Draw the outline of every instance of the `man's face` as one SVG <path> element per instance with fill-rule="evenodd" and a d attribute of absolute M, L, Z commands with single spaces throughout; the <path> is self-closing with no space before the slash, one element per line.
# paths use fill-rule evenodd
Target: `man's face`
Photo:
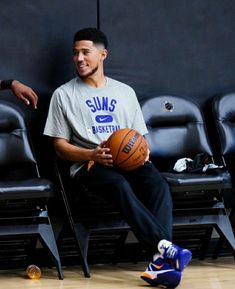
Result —
<path fill-rule="evenodd" d="M 107 50 L 101 45 L 94 45 L 93 41 L 85 40 L 80 40 L 82 41 L 77 41 L 74 43 L 73 50 L 73 60 L 76 67 L 77 72 L 78 76 L 82 79 L 86 79 L 96 74 L 99 69 L 103 68 L 103 62 L 107 55 Z"/>

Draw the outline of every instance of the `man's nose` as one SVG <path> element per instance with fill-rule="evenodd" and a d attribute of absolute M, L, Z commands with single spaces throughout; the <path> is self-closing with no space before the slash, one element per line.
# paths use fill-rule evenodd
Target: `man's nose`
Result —
<path fill-rule="evenodd" d="M 75 57 L 76 61 L 80 62 L 84 60 L 84 57 L 82 53 L 77 53 Z"/>

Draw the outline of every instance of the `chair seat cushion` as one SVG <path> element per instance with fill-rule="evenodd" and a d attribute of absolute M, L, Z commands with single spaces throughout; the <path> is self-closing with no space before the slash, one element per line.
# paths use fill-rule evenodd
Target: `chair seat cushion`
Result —
<path fill-rule="evenodd" d="M 52 183 L 49 181 L 45 179 L 41 178 L 32 178 L 32 179 L 17 181 L 0 181 L 0 200 L 21 199 L 38 199 L 42 198 L 46 199 L 52 197 L 53 195 Z"/>
<path fill-rule="evenodd" d="M 181 173 L 177 173 L 163 172 L 162 174 L 170 186 L 172 191 L 193 190 L 197 190 L 199 186 L 202 189 L 220 189 L 231 188 L 231 177 L 229 173 L 225 171 L 222 171 L 224 172 L 213 174 L 207 174 L 199 173 L 201 174 Z"/>

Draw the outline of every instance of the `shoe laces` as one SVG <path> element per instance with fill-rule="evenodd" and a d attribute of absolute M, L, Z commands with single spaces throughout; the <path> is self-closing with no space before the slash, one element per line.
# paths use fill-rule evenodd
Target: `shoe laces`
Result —
<path fill-rule="evenodd" d="M 166 251 L 166 257 L 170 259 L 176 258 L 174 257 L 176 256 L 178 252 L 177 248 L 175 248 L 175 247 L 171 245 L 171 246 L 168 247 Z"/>

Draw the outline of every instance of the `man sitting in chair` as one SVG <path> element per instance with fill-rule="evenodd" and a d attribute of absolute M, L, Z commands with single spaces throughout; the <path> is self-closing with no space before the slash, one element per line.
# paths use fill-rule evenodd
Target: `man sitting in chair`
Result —
<path fill-rule="evenodd" d="M 179 247 L 171 242 L 172 236 L 172 202 L 168 184 L 148 158 L 140 167 L 131 171 L 124 171 L 114 168 L 109 148 L 104 147 L 104 143 L 116 128 L 132 128 L 144 135 L 148 133 L 136 95 L 133 89 L 127 85 L 108 77 L 104 73 L 104 61 L 108 55 L 107 46 L 107 39 L 103 32 L 94 28 L 85 28 L 75 34 L 73 44 L 73 59 L 78 76 L 55 90 L 51 100 L 48 116 L 45 127 L 44 134 L 53 138 L 54 145 L 56 152 L 60 158 L 75 162 L 71 169 L 71 177 L 83 182 L 90 189 L 101 190 L 111 194 L 113 201 L 117 204 L 125 219 L 141 242 L 151 249 L 153 253 L 153 259 L 140 277 L 153 286 L 160 285 L 171 288 L 176 286 L 180 283 L 182 272 L 191 259 L 192 255 L 190 251 Z M 109 115 L 108 123 L 100 120 L 99 115 Z"/>

